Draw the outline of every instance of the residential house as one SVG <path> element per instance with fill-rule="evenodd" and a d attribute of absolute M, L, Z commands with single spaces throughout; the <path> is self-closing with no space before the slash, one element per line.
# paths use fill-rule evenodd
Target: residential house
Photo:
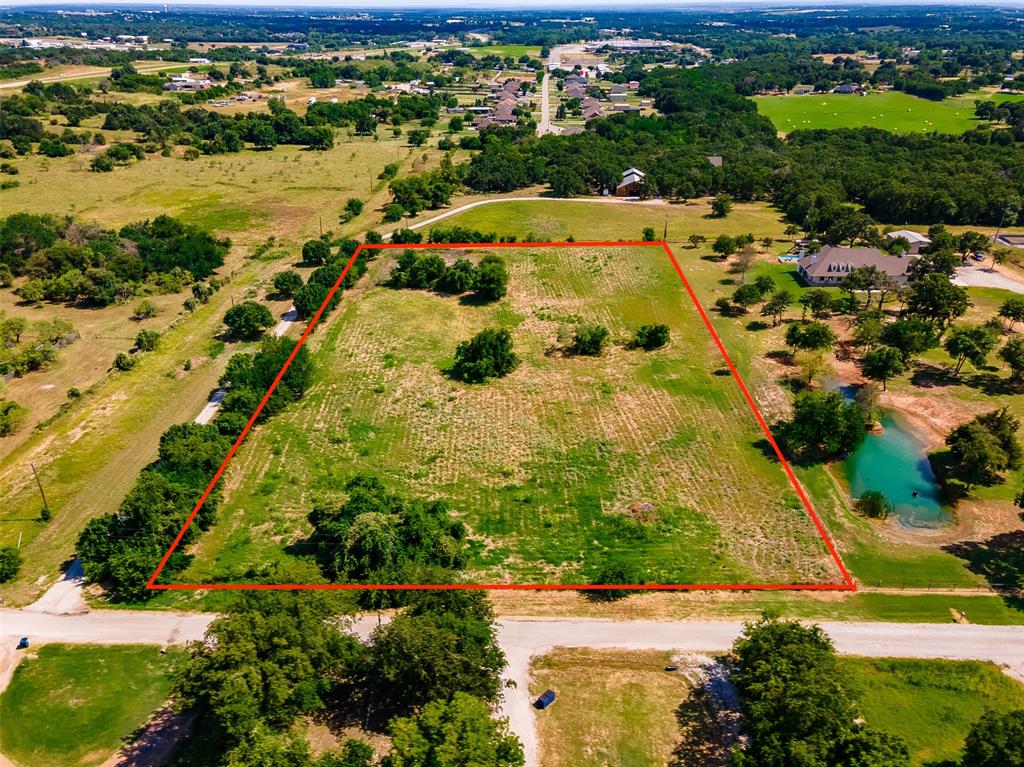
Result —
<path fill-rule="evenodd" d="M 640 81 L 631 80 L 633 81 L 629 81 L 627 85 L 629 90 L 634 91 L 638 90 L 640 85 Z"/>
<path fill-rule="evenodd" d="M 584 121 L 588 123 L 593 120 L 602 118 L 606 115 L 600 106 L 591 106 L 583 110 Z"/>
<path fill-rule="evenodd" d="M 723 158 L 717 155 L 713 155 L 707 157 L 708 162 L 714 167 L 722 167 L 723 163 Z"/>
<path fill-rule="evenodd" d="M 930 244 L 931 240 L 923 234 L 909 230 L 894 230 L 886 234 L 887 240 L 891 242 L 901 237 L 906 239 L 910 244 L 908 254 L 915 255 L 919 254 L 923 248 Z"/>
<path fill-rule="evenodd" d="M 637 196 L 641 189 L 646 174 L 632 166 L 622 173 L 622 180 L 616 187 L 615 192 L 615 196 L 620 197 L 626 197 Z"/>
<path fill-rule="evenodd" d="M 814 93 L 814 85 L 798 84 L 792 89 L 791 93 L 794 95 L 806 95 Z"/>
<path fill-rule="evenodd" d="M 850 95 L 860 93 L 861 89 L 859 84 L 845 83 L 836 87 L 833 92 L 837 94 L 843 94 Z"/>
<path fill-rule="evenodd" d="M 584 99 L 586 96 L 586 91 L 584 87 L 577 83 L 572 83 L 567 86 L 565 90 L 565 95 L 567 99 Z"/>
<path fill-rule="evenodd" d="M 889 276 L 898 284 L 906 284 L 908 280 L 908 269 L 913 260 L 912 256 L 891 256 L 875 248 L 863 247 L 825 246 L 818 251 L 801 257 L 798 262 L 798 273 L 808 285 L 821 286 L 839 286 L 853 270 L 862 267 L 874 266 Z"/>

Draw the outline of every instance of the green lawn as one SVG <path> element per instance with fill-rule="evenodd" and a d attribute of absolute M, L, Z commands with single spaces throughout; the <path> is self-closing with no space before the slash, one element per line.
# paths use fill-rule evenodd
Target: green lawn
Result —
<path fill-rule="evenodd" d="M 913 765 L 935 765 L 959 758 L 966 734 L 986 708 L 1005 711 L 1024 707 L 1024 686 L 1005 675 L 993 664 L 974 661 L 955 661 L 898 659 L 840 658 L 844 679 L 857 694 L 861 711 L 868 724 L 903 738 L 910 748 Z"/>
<path fill-rule="evenodd" d="M 982 124 L 974 118 L 974 100 L 1018 100 L 1021 96 L 1003 94 L 994 96 L 987 92 L 975 92 L 937 102 L 919 98 L 897 91 L 886 91 L 865 96 L 830 94 L 767 96 L 754 97 L 760 113 L 771 119 L 781 134 L 803 129 L 864 127 L 868 126 L 901 133 L 931 131 L 959 134 Z"/>
<path fill-rule="evenodd" d="M 540 56 L 540 47 L 528 45 L 512 45 L 492 45 L 468 47 L 466 50 L 470 53 L 475 56 L 481 57 L 489 55 L 494 55 L 502 57 L 510 57 L 517 60 L 523 55 L 527 55 L 535 58 Z"/>
<path fill-rule="evenodd" d="M 180 648 L 162 656 L 155 647 L 141 646 L 109 647 L 48 645 L 36 650 L 17 667 L 10 685 L 0 698 L 0 749 L 20 767 L 89 767 L 102 764 L 168 697 L 174 672 L 186 655 Z"/>

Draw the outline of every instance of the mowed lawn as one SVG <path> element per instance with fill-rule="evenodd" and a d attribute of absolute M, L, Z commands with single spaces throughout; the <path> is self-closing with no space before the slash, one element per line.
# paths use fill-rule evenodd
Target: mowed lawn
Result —
<path fill-rule="evenodd" d="M 701 746 L 690 732 L 685 738 L 678 719 L 701 713 L 693 692 L 697 677 L 692 666 L 684 665 L 678 672 L 666 672 L 664 666 L 680 662 L 668 652 L 560 648 L 534 659 L 531 669 L 530 695 L 535 698 L 549 688 L 557 694 L 556 700 L 549 708 L 535 713 L 540 747 L 540 762 L 547 767 L 663 767 L 667 764 L 683 766 L 699 762 L 681 760 L 684 745 L 688 755 L 696 752 L 690 748 Z M 699 763 L 711 767 L 721 763 L 708 759 Z"/>
<path fill-rule="evenodd" d="M 162 656 L 156 647 L 142 646 L 113 647 L 46 645 L 20 663 L 7 690 L 0 697 L 0 750 L 20 767 L 90 767 L 101 764 L 120 747 L 124 738 L 134 732 L 168 698 L 174 672 L 184 659 L 184 651 L 175 649 Z"/>
<path fill-rule="evenodd" d="M 896 90 L 865 95 L 815 94 L 754 97 L 759 112 L 768 117 L 782 134 L 803 129 L 873 127 L 898 133 L 933 132 L 959 134 L 983 124 L 974 117 L 974 100 L 1016 100 L 1019 96 L 981 92 L 969 93 L 938 102 L 920 98 Z"/>
<path fill-rule="evenodd" d="M 472 532 L 473 551 L 469 576 L 481 582 L 588 582 L 610 557 L 636 564 L 647 581 L 666 583 L 835 582 L 839 576 L 777 461 L 764 453 L 762 433 L 662 249 L 654 247 L 504 249 L 511 275 L 508 297 L 486 307 L 422 291 L 396 291 L 381 284 L 391 269 L 391 256 L 382 258 L 312 340 L 318 379 L 301 403 L 256 430 L 229 468 L 218 525 L 198 542 L 195 563 L 181 578 L 196 582 L 243 579 L 275 563 L 295 562 L 284 550 L 309 535 L 306 517 L 316 499 L 341 498 L 343 483 L 356 474 L 375 474 L 403 493 L 447 499 Z M 457 343 L 488 326 L 509 329 L 522 364 L 510 376 L 482 385 L 466 385 L 444 376 Z M 581 321 L 605 324 L 614 341 L 600 358 L 565 354 L 572 330 Z M 637 326 L 659 321 L 672 328 L 668 347 L 649 353 L 624 347 Z"/>
<path fill-rule="evenodd" d="M 974 661 L 957 661 L 897 659 L 840 658 L 844 679 L 858 695 L 861 713 L 870 725 L 903 738 L 910 748 L 913 765 L 935 765 L 959 758 L 967 734 L 986 709 L 1005 711 L 1024 708 L 1024 686 L 1004 674 L 993 664 Z"/>

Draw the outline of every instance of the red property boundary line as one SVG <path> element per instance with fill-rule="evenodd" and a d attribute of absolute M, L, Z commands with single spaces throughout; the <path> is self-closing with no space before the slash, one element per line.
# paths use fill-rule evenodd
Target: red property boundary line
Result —
<path fill-rule="evenodd" d="M 232 446 L 146 585 L 147 590 L 337 590 L 374 589 L 387 590 L 448 589 L 499 590 L 611 590 L 622 589 L 656 591 L 711 590 L 736 591 L 857 591 L 857 586 L 780 448 L 668 244 L 664 241 L 584 242 L 445 243 L 385 244 L 361 244 L 351 256 L 321 305 L 306 327 L 291 353 Z M 157 584 L 157 579 L 244 440 L 297 354 L 306 341 L 358 257 L 366 249 L 470 249 L 562 247 L 662 247 L 663 248 L 763 432 L 843 579 L 841 583 L 755 584 L 434 584 Z"/>

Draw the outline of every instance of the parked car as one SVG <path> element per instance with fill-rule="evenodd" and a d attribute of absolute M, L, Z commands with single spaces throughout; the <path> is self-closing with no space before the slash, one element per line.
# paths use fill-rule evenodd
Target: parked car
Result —
<path fill-rule="evenodd" d="M 538 697 L 534 703 L 534 707 L 540 710 L 545 709 L 553 703 L 556 698 L 556 694 L 552 690 L 548 689 Z"/>

